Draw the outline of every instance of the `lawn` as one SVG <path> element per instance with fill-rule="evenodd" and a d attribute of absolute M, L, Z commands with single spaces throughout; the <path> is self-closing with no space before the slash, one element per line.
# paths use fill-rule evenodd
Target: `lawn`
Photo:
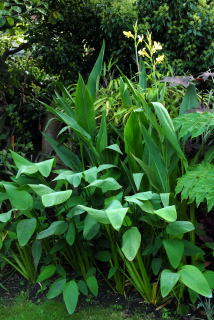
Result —
<path fill-rule="evenodd" d="M 41 304 L 36 304 L 31 302 L 27 300 L 22 297 L 18 297 L 13 304 L 6 305 L 1 303 L 0 310 L 0 320 L 61 320 L 65 320 L 69 319 L 76 320 L 84 319 L 91 320 L 102 320 L 106 319 L 117 320 L 152 320 L 156 317 L 152 314 L 142 315 L 144 314 L 133 315 L 129 315 L 124 312 L 126 311 L 117 310 L 117 306 L 112 306 L 108 308 L 100 307 L 87 307 L 86 309 L 79 311 L 72 315 L 68 314 L 63 303 L 56 301 L 48 301 Z"/>

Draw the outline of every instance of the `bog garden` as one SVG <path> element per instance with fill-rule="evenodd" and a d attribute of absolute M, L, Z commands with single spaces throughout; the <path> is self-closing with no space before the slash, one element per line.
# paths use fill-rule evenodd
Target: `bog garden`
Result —
<path fill-rule="evenodd" d="M 141 312 L 146 306 L 155 312 L 149 317 L 145 314 L 119 315 L 120 307 L 116 306 L 109 316 L 113 319 L 203 319 L 213 320 L 212 291 L 214 287 L 214 267 L 213 262 L 214 154 L 213 71 L 214 59 L 212 22 L 214 17 L 213 1 L 159 1 L 129 0 L 123 1 L 43 0 L 9 1 L 0 1 L 0 122 L 0 169 L 0 240 L 1 300 L 10 292 L 9 278 L 16 279 L 30 288 L 37 288 L 32 299 L 42 293 L 43 303 L 41 309 L 57 320 L 64 311 L 65 319 L 102 319 L 103 307 L 98 305 L 96 314 L 86 308 L 78 318 L 77 310 L 87 301 L 103 299 L 112 295 L 127 301 L 134 297 L 143 304 Z M 25 307 L 17 307 L 20 314 L 34 307 L 29 300 Z M 64 302 L 63 311 L 55 311 L 56 304 Z"/>

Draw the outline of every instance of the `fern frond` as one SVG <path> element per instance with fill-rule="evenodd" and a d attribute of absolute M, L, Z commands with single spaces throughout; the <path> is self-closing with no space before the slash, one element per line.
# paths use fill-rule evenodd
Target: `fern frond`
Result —
<path fill-rule="evenodd" d="M 183 114 L 177 117 L 173 120 L 174 126 L 175 124 L 176 131 L 178 131 L 179 137 L 182 138 L 187 136 L 192 138 L 196 138 L 204 133 L 211 132 L 214 130 L 214 113 L 212 112 L 205 112 L 203 113 L 193 113 Z"/>
<path fill-rule="evenodd" d="M 214 165 L 205 162 L 200 164 L 189 169 L 186 174 L 179 178 L 177 182 L 176 191 L 175 189 L 176 194 L 181 193 L 182 200 L 187 199 L 191 202 L 197 201 L 196 202 L 197 207 L 198 205 L 206 200 L 207 202 L 208 212 L 214 207 Z"/>

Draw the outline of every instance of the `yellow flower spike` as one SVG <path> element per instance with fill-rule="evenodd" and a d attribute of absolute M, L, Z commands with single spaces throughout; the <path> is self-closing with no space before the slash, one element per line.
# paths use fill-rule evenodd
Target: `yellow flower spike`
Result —
<path fill-rule="evenodd" d="M 158 63 L 162 63 L 164 59 L 165 56 L 164 55 L 160 55 L 162 56 L 158 56 L 156 59 L 157 64 Z"/>
<path fill-rule="evenodd" d="M 127 38 L 131 38 L 130 37 L 134 39 L 134 35 L 130 32 L 132 31 L 123 31 L 123 33 Z"/>
<path fill-rule="evenodd" d="M 149 54 L 147 53 L 145 48 L 144 48 L 138 51 L 138 53 L 139 55 L 144 57 L 145 56 L 149 58 Z"/>

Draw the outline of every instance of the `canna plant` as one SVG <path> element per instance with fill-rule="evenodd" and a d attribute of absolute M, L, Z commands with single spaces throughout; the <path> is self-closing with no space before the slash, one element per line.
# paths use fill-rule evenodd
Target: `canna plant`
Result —
<path fill-rule="evenodd" d="M 50 112 L 66 125 L 59 133 L 59 136 L 67 131 L 70 139 L 70 142 L 78 146 L 78 155 L 71 151 L 71 149 L 56 141 L 52 138 L 44 134 L 47 140 L 65 165 L 71 169 L 80 170 L 85 168 L 88 164 L 93 165 L 104 163 L 104 159 L 106 159 L 104 152 L 108 146 L 108 140 L 106 118 L 106 111 L 104 110 L 101 117 L 100 126 L 98 127 L 96 123 L 96 116 L 95 103 L 99 85 L 99 81 L 102 70 L 102 66 L 105 44 L 103 43 L 99 56 L 89 76 L 87 83 L 86 84 L 80 74 L 75 91 L 72 96 L 66 88 L 62 87 L 62 95 L 56 93 L 53 102 L 54 108 L 43 103 L 49 112 Z"/>

